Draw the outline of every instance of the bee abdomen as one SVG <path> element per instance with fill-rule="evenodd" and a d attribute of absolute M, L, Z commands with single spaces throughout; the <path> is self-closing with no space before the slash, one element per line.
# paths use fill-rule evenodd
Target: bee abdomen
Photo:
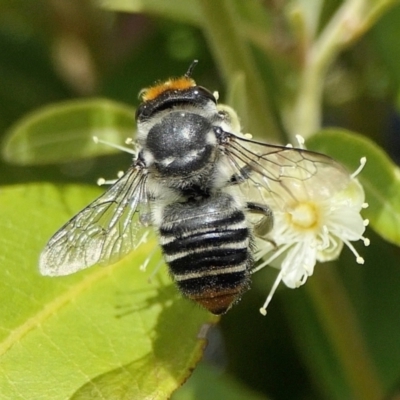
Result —
<path fill-rule="evenodd" d="M 250 248 L 251 236 L 244 213 L 233 205 L 233 201 L 229 195 L 222 195 L 197 202 L 180 203 L 172 205 L 166 208 L 163 223 L 160 228 L 161 242 L 165 259 L 169 266 L 170 271 L 182 293 L 191 299 L 197 302 L 214 314 L 221 314 L 227 311 L 233 303 L 239 300 L 241 294 L 248 289 L 250 280 L 249 271 L 254 262 Z"/>

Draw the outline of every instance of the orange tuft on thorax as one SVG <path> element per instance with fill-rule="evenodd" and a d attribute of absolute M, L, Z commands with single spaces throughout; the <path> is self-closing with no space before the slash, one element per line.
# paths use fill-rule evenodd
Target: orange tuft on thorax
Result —
<path fill-rule="evenodd" d="M 164 82 L 160 83 L 148 88 L 142 90 L 140 94 L 140 99 L 144 102 L 155 99 L 156 98 L 166 91 L 171 90 L 182 90 L 187 89 L 196 85 L 195 81 L 192 79 L 186 76 L 178 78 L 172 78 Z"/>

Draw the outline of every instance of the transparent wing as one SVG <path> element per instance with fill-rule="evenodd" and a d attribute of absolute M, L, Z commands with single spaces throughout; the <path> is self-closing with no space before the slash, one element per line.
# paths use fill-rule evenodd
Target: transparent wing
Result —
<path fill-rule="evenodd" d="M 43 275 L 57 276 L 70 274 L 98 263 L 109 264 L 117 261 L 139 245 L 146 229 L 140 224 L 138 216 L 140 206 L 148 201 L 146 190 L 146 176 L 135 167 L 131 167 L 125 174 L 102 195 L 86 207 L 62 227 L 48 242 L 41 254 L 39 263 L 40 271 Z"/>
<path fill-rule="evenodd" d="M 331 196 L 346 187 L 350 179 L 350 174 L 343 166 L 328 156 L 307 150 L 290 147 L 271 145 L 231 135 L 225 146 L 224 151 L 232 168 L 236 171 L 236 179 L 241 185 L 247 199 L 262 202 L 269 204 L 273 201 L 276 207 L 283 208 L 293 200 L 305 200 L 309 199 L 320 200 Z"/>

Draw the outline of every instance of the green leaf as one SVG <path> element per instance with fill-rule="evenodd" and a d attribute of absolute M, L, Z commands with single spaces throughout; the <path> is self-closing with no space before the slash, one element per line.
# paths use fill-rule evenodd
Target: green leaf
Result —
<path fill-rule="evenodd" d="M 124 12 L 139 13 L 147 13 L 161 16 L 165 18 L 169 18 L 188 23 L 192 25 L 199 25 L 202 20 L 201 15 L 201 10 L 197 1 L 191 0 L 170 0 L 166 1 L 162 0 L 97 0 L 97 2 L 100 6 L 109 10 Z"/>
<path fill-rule="evenodd" d="M 350 171 L 355 171 L 358 167 L 360 158 L 365 156 L 368 161 L 358 177 L 366 193 L 366 200 L 369 206 L 363 213 L 370 221 L 372 228 L 386 240 L 395 244 L 400 245 L 400 171 L 379 146 L 363 136 L 352 132 L 340 129 L 325 129 L 307 141 L 307 146 L 311 149 L 327 154 L 346 165 Z"/>
<path fill-rule="evenodd" d="M 154 257 L 147 272 L 140 271 L 139 267 L 155 246 L 154 241 L 145 244 L 132 254 L 112 266 L 92 268 L 70 276 L 54 278 L 40 276 L 38 270 L 38 256 L 49 236 L 77 211 L 99 194 L 100 189 L 75 186 L 32 185 L 5 187 L 0 193 L 0 225 L 2 233 L 0 239 L 0 316 L 0 383 L 2 398 L 17 399 L 97 399 L 145 399 L 165 399 L 187 378 L 201 356 L 207 324 L 214 323 L 216 318 L 180 296 L 163 267 L 149 283 L 149 276 L 159 261 L 160 255 Z"/>
<path fill-rule="evenodd" d="M 224 374 L 216 368 L 202 362 L 196 369 L 193 374 L 185 384 L 174 393 L 171 399 L 174 400 L 219 400 L 223 399 L 236 400 L 266 400 L 266 397 L 260 395 L 254 392 L 228 375 Z M 203 384 L 207 381 L 207 385 Z"/>
<path fill-rule="evenodd" d="M 93 136 L 97 136 L 101 139 L 118 145 L 123 145 L 126 138 L 132 137 L 135 127 L 134 117 L 135 113 L 134 109 L 125 105 L 105 99 L 90 99 L 63 102 L 45 107 L 28 115 L 15 124 L 8 132 L 3 149 L 3 157 L 9 162 L 21 165 L 43 164 L 65 162 L 83 158 L 115 153 L 116 149 L 112 147 L 94 143 Z"/>

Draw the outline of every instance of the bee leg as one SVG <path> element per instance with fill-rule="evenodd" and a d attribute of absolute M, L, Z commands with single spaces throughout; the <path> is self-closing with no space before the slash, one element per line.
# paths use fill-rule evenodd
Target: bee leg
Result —
<path fill-rule="evenodd" d="M 239 184 L 244 182 L 250 177 L 251 169 L 250 170 L 249 166 L 243 166 L 239 171 L 239 173 L 232 175 L 229 182 L 232 185 Z"/>
<path fill-rule="evenodd" d="M 254 213 L 258 214 L 262 214 L 263 216 L 254 226 L 254 232 L 257 236 L 262 237 L 271 231 L 273 227 L 273 223 L 274 223 L 272 210 L 266 205 L 261 204 L 252 202 L 247 202 L 247 207 L 248 211 Z"/>

